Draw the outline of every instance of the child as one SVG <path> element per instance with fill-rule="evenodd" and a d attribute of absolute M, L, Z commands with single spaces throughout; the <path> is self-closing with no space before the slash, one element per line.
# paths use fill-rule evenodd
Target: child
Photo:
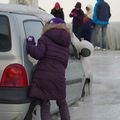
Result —
<path fill-rule="evenodd" d="M 32 118 L 32 112 L 36 104 L 37 99 L 40 103 L 41 113 L 41 120 L 51 120 L 50 115 L 50 100 L 56 100 L 57 105 L 58 105 L 61 118 L 61 120 L 70 120 L 70 117 L 67 104 L 66 101 L 66 89 L 65 74 L 65 70 L 67 66 L 69 53 L 69 47 L 71 40 L 69 29 L 67 28 L 65 23 L 63 19 L 57 18 L 53 18 L 46 24 L 43 30 L 43 34 L 42 36 L 38 41 L 37 45 L 35 45 L 35 42 L 33 37 L 29 37 L 27 40 L 27 52 L 34 58 L 38 60 L 35 70 L 32 77 L 31 90 L 30 88 L 29 96 L 34 99 L 31 103 L 30 107 L 27 114 L 25 118 L 25 120 L 31 120 Z"/>

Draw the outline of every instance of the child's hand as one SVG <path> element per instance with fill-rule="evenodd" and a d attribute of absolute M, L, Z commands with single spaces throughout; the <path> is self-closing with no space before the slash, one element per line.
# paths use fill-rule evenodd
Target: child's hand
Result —
<path fill-rule="evenodd" d="M 35 40 L 33 36 L 29 36 L 26 40 L 27 45 L 36 45 L 36 44 Z"/>

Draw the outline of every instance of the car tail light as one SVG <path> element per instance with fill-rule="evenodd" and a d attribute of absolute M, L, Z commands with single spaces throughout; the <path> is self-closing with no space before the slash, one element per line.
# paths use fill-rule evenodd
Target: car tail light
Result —
<path fill-rule="evenodd" d="M 24 67 L 25 66 L 23 66 L 19 64 L 11 64 L 7 66 L 4 71 L 2 77 L 0 84 L 0 86 L 9 87 L 24 87 L 28 86 L 28 81 L 26 71 Z"/>

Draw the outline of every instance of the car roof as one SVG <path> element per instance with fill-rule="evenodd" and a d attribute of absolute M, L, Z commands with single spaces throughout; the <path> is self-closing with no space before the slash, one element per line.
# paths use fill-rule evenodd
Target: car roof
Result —
<path fill-rule="evenodd" d="M 14 13 L 21 14 L 34 15 L 40 18 L 44 21 L 46 21 L 44 22 L 51 20 L 49 19 L 53 18 L 53 15 L 52 15 L 48 13 L 44 10 L 40 8 L 36 8 L 31 6 L 24 5 L 12 4 L 0 4 L 0 12 L 5 12 Z"/>

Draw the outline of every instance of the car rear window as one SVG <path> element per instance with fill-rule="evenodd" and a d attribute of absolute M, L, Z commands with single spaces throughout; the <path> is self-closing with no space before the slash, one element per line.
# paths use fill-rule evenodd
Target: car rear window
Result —
<path fill-rule="evenodd" d="M 6 52 L 10 50 L 11 49 L 11 45 L 10 34 L 10 28 L 9 30 L 10 26 L 9 28 L 9 22 L 8 17 L 4 15 L 0 15 L 0 52 Z"/>

